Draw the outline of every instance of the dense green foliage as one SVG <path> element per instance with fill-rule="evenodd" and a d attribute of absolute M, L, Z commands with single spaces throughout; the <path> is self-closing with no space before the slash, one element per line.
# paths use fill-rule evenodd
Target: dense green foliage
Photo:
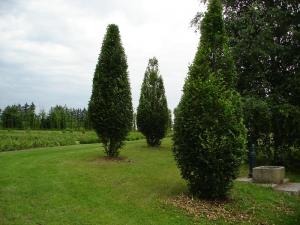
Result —
<path fill-rule="evenodd" d="M 99 139 L 97 135 L 94 131 L 84 131 L 82 132 L 69 130 L 59 131 L 40 131 L 28 130 L 24 131 L 18 130 L 0 130 L 0 152 L 3 151 L 21 150 L 30 148 L 45 147 L 60 146 L 80 144 L 100 143 Z M 139 132 L 131 132 L 126 136 L 125 140 L 128 141 L 143 139 L 146 138 Z"/>
<path fill-rule="evenodd" d="M 236 74 L 233 61 L 228 48 L 222 15 L 222 6 L 219 0 L 210 0 L 207 11 L 202 21 L 201 28 L 201 35 L 200 44 L 193 63 L 190 67 L 188 77 L 184 86 L 183 95 L 175 113 L 174 136 L 174 146 L 173 151 L 182 175 L 188 182 L 190 190 L 195 196 L 205 198 L 221 198 L 226 197 L 234 179 L 237 175 L 238 170 L 244 151 L 246 135 L 246 131 L 243 123 L 241 101 L 239 94 L 232 88 L 235 86 Z"/>
<path fill-rule="evenodd" d="M 223 0 L 225 8 L 225 22 L 228 35 L 229 33 L 230 44 L 236 64 L 238 76 L 238 90 L 245 99 L 243 103 L 250 105 L 245 105 L 245 123 L 248 129 L 253 131 L 249 137 L 253 142 L 258 143 L 258 155 L 263 155 L 268 154 L 265 163 L 282 164 L 289 166 L 291 161 L 300 166 L 299 159 L 294 158 L 295 155 L 290 153 L 297 151 L 300 156 L 300 148 L 299 144 L 300 136 L 300 118 L 299 114 L 300 106 L 300 25 L 300 5 L 298 0 Z M 202 14 L 198 14 L 192 22 L 198 25 Z M 262 118 L 256 118 L 255 115 L 260 115 Z M 247 118 L 254 118 L 252 121 L 248 121 Z M 264 124 L 263 118 L 267 119 Z M 267 152 L 265 145 L 267 144 Z"/>
<path fill-rule="evenodd" d="M 48 128 L 53 129 L 67 129 L 65 128 L 78 130 L 79 129 L 91 129 L 91 123 L 89 119 L 87 110 L 84 107 L 83 111 L 82 109 L 74 109 L 72 108 L 70 109 L 65 106 L 64 107 L 60 106 L 51 107 L 48 117 L 44 118 L 44 114 L 43 110 L 40 114 L 41 119 L 44 123 L 46 125 L 41 128 L 46 129 Z"/>
<path fill-rule="evenodd" d="M 275 103 L 289 102 L 294 105 L 300 105 L 300 84 L 299 71 L 300 67 L 299 63 L 300 57 L 300 29 L 299 25 L 300 21 L 300 8 L 299 1 L 291 0 L 224 0 L 226 19 L 226 23 L 234 56 L 236 58 L 237 70 L 239 75 L 238 84 L 238 88 L 243 95 L 254 95 L 264 98 L 271 97 Z"/>
<path fill-rule="evenodd" d="M 30 128 L 34 128 L 39 125 L 37 124 L 36 123 L 35 106 L 33 103 L 30 105 L 26 103 L 24 106 L 19 105 L 15 105 L 7 106 L 1 113 L 2 128 L 16 128 L 23 129 Z"/>
<path fill-rule="evenodd" d="M 86 109 L 80 109 L 68 108 L 65 106 L 58 106 L 52 107 L 47 114 L 44 110 L 37 114 L 35 111 L 35 106 L 32 102 L 30 106 L 26 103 L 25 105 L 10 105 L 6 107 L 3 111 L 0 111 L 0 116 L 1 124 L 0 128 L 7 129 L 57 129 L 55 130 L 70 129 L 78 130 L 87 129 L 91 129 L 90 123 Z"/>
<path fill-rule="evenodd" d="M 249 96 L 257 101 L 256 105 L 264 101 L 268 109 L 262 107 L 259 113 L 262 117 L 268 117 L 265 123 L 261 123 L 262 119 L 258 118 L 251 122 L 247 121 L 248 129 L 254 129 L 258 131 L 252 137 L 257 141 L 263 143 L 264 138 L 259 138 L 261 133 L 270 139 L 269 159 L 275 164 L 283 164 L 288 165 L 291 158 L 288 159 L 292 149 L 298 148 L 300 154 L 300 97 L 300 63 L 300 6 L 298 1 L 292 0 L 277 1 L 273 0 L 242 0 L 244 1 L 225 0 L 226 25 L 230 35 L 231 44 L 236 62 L 239 76 L 238 83 L 238 88 L 241 94 L 246 97 Z M 245 114 L 253 113 L 253 110 L 245 110 Z M 252 114 L 245 117 L 254 117 Z M 266 110 L 271 113 L 265 114 Z M 252 104 L 249 106 L 245 106 L 249 109 Z"/>
<path fill-rule="evenodd" d="M 132 128 L 133 112 L 131 98 L 130 84 L 129 84 L 127 68 L 128 68 L 126 56 L 122 45 L 118 26 L 113 24 L 112 24 L 107 27 L 107 32 L 103 41 L 101 50 L 96 67 L 93 80 L 93 85 L 91 98 L 89 104 L 89 112 L 93 127 L 104 145 L 107 155 L 114 157 L 118 156 L 120 147 L 128 133 Z"/>
<path fill-rule="evenodd" d="M 147 140 L 148 145 L 153 146 L 159 146 L 162 138 L 165 137 L 169 123 L 169 114 L 162 77 L 159 73 L 158 62 L 156 58 L 149 59 L 149 62 L 145 74 L 143 82 L 139 101 L 139 105 L 137 109 L 137 124 L 138 130 L 144 134 Z"/>
<path fill-rule="evenodd" d="M 199 217 L 193 217 L 165 202 L 177 197 L 179 193 L 186 192 L 186 186 L 181 178 L 171 153 L 171 142 L 167 140 L 163 141 L 161 146 L 156 152 L 151 148 L 146 148 L 143 140 L 128 143 L 124 148 L 123 156 L 128 158 L 123 161 L 106 161 L 101 157 L 105 156 L 102 146 L 100 152 L 98 144 L 48 148 L 15 152 L 4 152 L 0 154 L 0 224 L 11 225 L 55 224 L 72 225 L 76 224 L 107 225 L 132 225 L 151 224 L 160 225 L 181 225 L 204 224 L 208 225 L 241 224 L 279 224 L 284 225 L 299 224 L 300 207 L 299 199 L 282 193 L 278 193 L 268 188 L 236 182 L 232 191 L 232 201 L 226 202 L 220 215 L 211 208 L 202 211 Z M 237 218 L 228 218 L 224 210 L 232 212 Z M 241 215 L 246 215 L 246 219 L 240 222 L 233 219 L 241 219 Z M 293 177 L 300 180 L 299 174 Z M 207 216 L 214 214 L 214 218 Z M 247 217 L 252 218 L 250 222 Z"/>

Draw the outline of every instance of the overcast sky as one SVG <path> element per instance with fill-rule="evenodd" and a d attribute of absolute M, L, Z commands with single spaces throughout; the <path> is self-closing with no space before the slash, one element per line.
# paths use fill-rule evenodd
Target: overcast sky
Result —
<path fill-rule="evenodd" d="M 0 0 L 0 109 L 9 104 L 34 102 L 38 109 L 47 109 L 56 104 L 66 105 L 70 107 L 86 107 L 90 97 L 93 75 L 101 44 L 108 24 L 113 23 L 118 24 L 121 34 L 122 42 L 128 59 L 129 73 L 134 107 L 137 108 L 140 91 L 140 87 L 149 58 L 154 56 L 158 58 L 161 73 L 163 77 L 169 108 L 173 109 L 178 103 L 182 93 L 182 89 L 189 65 L 193 60 L 199 39 L 199 34 L 194 32 L 194 28 L 190 28 L 190 21 L 198 10 L 203 11 L 205 7 L 196 0 L 183 1 L 179 0 L 73 0 Z"/>

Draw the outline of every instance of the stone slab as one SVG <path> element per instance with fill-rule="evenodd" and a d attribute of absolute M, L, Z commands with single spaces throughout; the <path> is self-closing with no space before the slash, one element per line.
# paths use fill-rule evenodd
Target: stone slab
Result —
<path fill-rule="evenodd" d="M 269 187 L 276 188 L 274 187 L 278 186 L 278 184 L 268 183 L 255 183 L 256 185 L 264 187 Z"/>
<path fill-rule="evenodd" d="M 253 183 L 253 179 L 248 177 L 240 177 L 235 180 L 237 181 L 251 183 Z M 256 183 L 257 185 L 266 186 L 275 186 L 278 184 L 273 184 L 267 183 L 263 184 L 265 183 L 258 184 L 260 183 Z M 286 178 L 283 180 L 283 184 L 285 184 L 289 182 L 289 180 L 290 179 Z"/>
<path fill-rule="evenodd" d="M 274 190 L 288 193 L 288 194 L 300 196 L 300 183 L 285 183 L 287 184 L 276 185 L 278 186 L 274 187 Z"/>
<path fill-rule="evenodd" d="M 252 178 L 244 177 L 240 177 L 235 180 L 242 182 L 246 182 L 251 183 L 252 182 Z"/>
<path fill-rule="evenodd" d="M 236 179 L 236 181 L 249 183 L 253 183 L 259 186 L 266 187 L 270 187 L 277 191 L 285 192 L 289 194 L 296 195 L 300 196 L 300 183 L 289 183 L 289 179 L 287 178 L 286 177 L 283 181 L 283 184 L 262 183 L 255 183 L 252 178 L 244 177 L 240 177 Z"/>

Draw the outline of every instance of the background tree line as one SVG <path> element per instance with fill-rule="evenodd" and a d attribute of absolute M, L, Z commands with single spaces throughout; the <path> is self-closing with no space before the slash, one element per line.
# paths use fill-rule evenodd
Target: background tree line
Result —
<path fill-rule="evenodd" d="M 4 129 L 57 129 L 55 130 L 70 129 L 78 130 L 81 129 L 91 129 L 91 125 L 86 108 L 82 109 L 70 108 L 63 106 L 58 105 L 50 108 L 49 112 L 42 110 L 38 113 L 36 113 L 36 108 L 34 103 L 28 104 L 27 103 L 23 105 L 10 105 L 0 111 L 0 127 Z"/>
<path fill-rule="evenodd" d="M 58 105 L 50 108 L 49 112 L 42 110 L 37 114 L 36 109 L 34 102 L 30 104 L 26 103 L 23 105 L 9 105 L 3 109 L 0 109 L 0 129 L 54 129 L 58 130 L 67 129 L 72 129 L 76 130 L 83 129 L 89 130 L 92 129 L 90 120 L 87 109 L 73 108 L 69 108 L 66 106 L 62 106 Z M 133 115 L 132 131 L 137 131 L 136 118 L 136 112 L 134 112 Z M 169 110 L 169 119 L 168 130 L 171 131 L 172 129 L 172 119 L 171 110 Z"/>

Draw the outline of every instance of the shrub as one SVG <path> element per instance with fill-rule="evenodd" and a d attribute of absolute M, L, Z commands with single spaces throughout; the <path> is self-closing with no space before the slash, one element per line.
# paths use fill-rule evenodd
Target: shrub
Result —
<path fill-rule="evenodd" d="M 126 138 L 126 141 L 132 141 L 136 140 L 145 139 L 144 135 L 142 133 L 135 131 L 133 131 L 129 133 Z"/>
<path fill-rule="evenodd" d="M 246 136 L 246 130 L 243 123 L 242 108 L 240 95 L 234 89 L 236 75 L 233 61 L 227 46 L 227 39 L 225 34 L 222 13 L 222 7 L 219 0 L 209 0 L 208 13 L 206 13 L 201 26 L 202 30 L 200 44 L 193 63 L 190 67 L 188 77 L 184 86 L 183 95 L 179 104 L 175 111 L 175 118 L 173 139 L 174 143 L 173 151 L 183 178 L 187 180 L 191 193 L 198 197 L 213 199 L 226 197 L 232 185 L 233 180 L 237 174 L 245 148 Z"/>

